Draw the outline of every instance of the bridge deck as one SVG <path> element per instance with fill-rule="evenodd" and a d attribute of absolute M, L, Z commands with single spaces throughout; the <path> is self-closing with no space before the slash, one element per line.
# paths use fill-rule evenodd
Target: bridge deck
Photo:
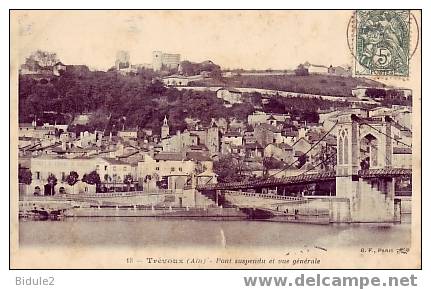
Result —
<path fill-rule="evenodd" d="M 246 189 L 281 186 L 288 185 L 312 183 L 326 181 L 335 180 L 336 176 L 335 171 L 328 171 L 330 172 L 306 174 L 279 178 L 270 178 L 263 180 L 247 182 L 220 183 L 204 185 L 200 185 L 196 187 L 199 190 L 223 190 Z M 412 174 L 412 169 L 390 168 L 384 168 L 382 169 L 378 169 L 360 170 L 358 173 L 359 177 L 366 178 L 394 177 L 399 176 L 408 176 Z"/>

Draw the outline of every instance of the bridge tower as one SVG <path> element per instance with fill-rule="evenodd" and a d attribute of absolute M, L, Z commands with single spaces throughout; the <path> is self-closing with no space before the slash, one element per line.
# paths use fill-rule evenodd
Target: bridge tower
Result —
<path fill-rule="evenodd" d="M 395 220 L 394 199 L 394 178 L 390 177 L 370 178 L 366 178 L 364 173 L 370 170 L 392 168 L 392 153 L 391 122 L 390 118 L 360 118 L 355 115 L 347 114 L 339 116 L 336 130 L 337 140 L 336 192 L 337 197 L 346 201 L 345 205 L 338 205 L 336 212 L 344 221 L 359 222 L 392 222 Z"/>

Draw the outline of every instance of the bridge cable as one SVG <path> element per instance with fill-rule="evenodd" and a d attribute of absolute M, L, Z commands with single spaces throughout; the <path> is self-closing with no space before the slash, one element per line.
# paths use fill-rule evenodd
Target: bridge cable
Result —
<path fill-rule="evenodd" d="M 322 161 L 315 165 L 311 168 L 306 171 L 301 173 L 302 174 L 300 174 L 296 176 L 301 176 L 308 173 L 309 172 L 320 166 L 321 164 L 325 163 L 330 160 L 335 156 L 337 155 L 337 151 L 335 151 L 335 152 Z"/>
<path fill-rule="evenodd" d="M 381 131 L 376 128 L 365 122 L 361 122 L 360 124 L 362 125 L 366 125 L 378 132 L 390 138 L 398 143 L 400 143 L 410 148 L 412 148 L 412 145 L 409 145 L 401 141 L 396 139 L 390 135 L 387 134 Z"/>
<path fill-rule="evenodd" d="M 337 126 L 338 122 L 338 120 L 337 120 L 330 130 L 325 133 L 318 141 L 318 142 L 312 145 L 309 150 L 302 155 L 301 156 L 301 157 L 306 155 L 316 147 L 333 129 Z M 292 165 L 293 165 L 299 161 L 299 158 L 296 159 L 296 160 L 287 165 L 282 169 L 277 172 L 266 177 L 266 178 L 270 178 L 286 170 L 287 169 L 292 167 Z"/>

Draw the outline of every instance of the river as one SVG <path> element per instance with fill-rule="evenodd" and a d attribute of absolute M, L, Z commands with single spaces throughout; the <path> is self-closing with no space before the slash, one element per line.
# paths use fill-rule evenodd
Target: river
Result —
<path fill-rule="evenodd" d="M 180 219 L 129 217 L 130 218 L 107 217 L 99 217 L 97 218 L 68 218 L 58 221 L 37 221 L 22 219 L 19 223 L 19 240 L 20 246 L 92 247 L 110 246 L 141 247 L 163 246 L 168 247 L 194 247 L 198 246 L 255 247 L 265 246 L 274 247 L 287 247 L 318 246 L 327 248 L 332 247 L 361 246 L 410 247 L 411 226 L 409 222 L 405 223 L 389 225 L 365 224 L 343 224 L 321 225 L 286 223 L 263 221 L 219 221 Z"/>

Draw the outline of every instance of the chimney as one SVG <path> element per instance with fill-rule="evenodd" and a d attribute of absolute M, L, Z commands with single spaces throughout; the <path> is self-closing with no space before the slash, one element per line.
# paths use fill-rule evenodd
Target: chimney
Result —
<path fill-rule="evenodd" d="M 66 151 L 67 147 L 67 145 L 65 141 L 62 141 L 61 144 L 61 149 L 64 151 Z"/>

